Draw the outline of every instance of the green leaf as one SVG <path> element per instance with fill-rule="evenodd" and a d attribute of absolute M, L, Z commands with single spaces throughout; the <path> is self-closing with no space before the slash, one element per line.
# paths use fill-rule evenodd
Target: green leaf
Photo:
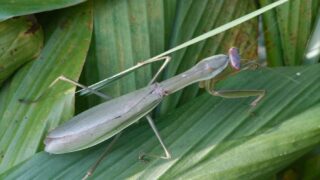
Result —
<path fill-rule="evenodd" d="M 75 5 L 85 1 L 86 0 L 48 0 L 44 1 L 40 0 L 9 0 L 11 1 L 5 0 L 0 0 L 0 5 L 1 3 L 0 10 L 0 21 L 2 21 L 11 18 L 11 17 L 24 15 L 37 13 L 40 12 L 53 10 L 61 8 L 63 8 Z"/>
<path fill-rule="evenodd" d="M 317 19 L 316 19 L 313 32 L 308 43 L 308 46 L 306 50 L 305 59 L 304 63 L 307 64 L 314 64 L 320 61 L 320 10 L 319 8 Z"/>
<path fill-rule="evenodd" d="M 24 64 L 34 59 L 38 56 L 43 45 L 43 33 L 41 27 L 33 16 L 26 16 L 22 17 L 11 19 L 0 23 L 0 55 L 0 84 L 10 76 L 13 72 Z"/>
<path fill-rule="evenodd" d="M 311 0 L 307 1 L 303 0 L 293 0 L 276 9 L 263 14 L 263 18 L 265 37 L 267 52 L 267 60 L 269 66 L 300 65 L 303 63 L 307 43 L 317 14 L 316 12 L 319 11 L 319 0 Z M 259 0 L 262 6 L 267 5 L 275 0 Z"/>
<path fill-rule="evenodd" d="M 5 84 L 0 93 L 0 139 L 0 172 L 1 172 L 29 158 L 40 148 L 42 149 L 42 138 L 48 129 L 55 127 L 62 121 L 69 119 L 73 114 L 74 109 L 73 104 L 73 95 L 75 88 L 65 83 L 59 83 L 49 91 L 47 91 L 48 86 L 59 76 L 64 75 L 70 78 L 77 80 L 80 75 L 89 46 L 92 32 L 92 7 L 90 2 L 74 8 L 70 8 L 66 11 L 53 12 L 49 18 L 53 28 L 45 28 L 45 33 L 49 35 L 44 47 L 38 59 L 24 67 L 13 77 L 11 81 Z M 35 100 L 41 96 L 46 98 L 40 98 L 36 103 L 24 103 L 19 101 L 20 99 L 29 100 Z M 42 96 L 41 93 L 47 93 Z"/>
<path fill-rule="evenodd" d="M 320 128 L 320 84 L 319 65 L 314 66 L 292 67 L 243 72 L 238 75 L 224 81 L 220 84 L 219 88 L 228 89 L 264 89 L 268 92 L 265 97 L 253 111 L 249 111 L 252 98 L 232 99 L 225 99 L 204 95 L 160 118 L 157 123 L 161 133 L 173 156 L 172 160 L 165 160 L 154 158 L 149 161 L 138 161 L 138 153 L 145 152 L 155 154 L 163 153 L 159 143 L 146 123 L 139 124 L 125 132 L 113 150 L 98 168 L 94 175 L 95 179 L 122 179 L 126 178 L 141 179 L 253 179 L 271 176 L 310 150 L 319 143 Z M 71 179 L 80 179 L 105 148 L 104 144 L 83 151 L 60 155 L 52 155 L 42 152 L 34 156 L 29 160 L 3 173 L 0 177 L 4 179 L 50 179 L 54 178 Z"/>

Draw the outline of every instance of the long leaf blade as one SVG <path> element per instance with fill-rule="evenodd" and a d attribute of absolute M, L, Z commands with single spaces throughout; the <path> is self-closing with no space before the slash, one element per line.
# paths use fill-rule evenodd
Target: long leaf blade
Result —
<path fill-rule="evenodd" d="M 57 85 L 49 92 L 46 91 L 49 85 L 59 76 L 64 75 L 75 80 L 79 77 L 89 45 L 92 31 L 92 20 L 91 3 L 87 3 L 83 5 L 68 9 L 70 11 L 61 11 L 57 14 L 53 13 L 50 19 L 56 26 L 52 29 L 48 28 L 46 32 L 50 37 L 47 41 L 43 50 L 37 60 L 29 64 L 23 68 L 15 75 L 11 81 L 5 84 L 0 94 L 0 159 L 0 172 L 5 170 L 27 159 L 35 153 L 40 148 L 42 148 L 42 137 L 49 128 L 56 127 L 59 122 L 69 119 L 73 114 L 73 99 L 74 87 L 63 83 Z M 34 100 L 43 93 L 50 93 L 44 95 L 44 97 L 37 102 L 29 104 L 20 102 L 19 99 Z"/>

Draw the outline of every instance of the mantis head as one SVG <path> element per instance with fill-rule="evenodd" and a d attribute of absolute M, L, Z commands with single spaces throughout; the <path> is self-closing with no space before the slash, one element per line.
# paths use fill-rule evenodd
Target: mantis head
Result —
<path fill-rule="evenodd" d="M 206 63 L 206 65 L 213 69 L 215 69 L 207 78 L 200 82 L 200 87 L 204 87 L 209 88 L 207 87 L 212 87 L 214 83 L 231 75 L 240 71 L 240 56 L 237 48 L 233 47 L 231 47 L 228 52 L 228 55 L 218 55 L 207 58 L 199 62 L 199 64 L 202 63 Z"/>
<path fill-rule="evenodd" d="M 238 71 L 239 69 L 240 71 L 240 57 L 238 49 L 234 47 L 231 47 L 228 52 L 229 54 L 228 53 L 229 57 L 229 60 L 231 67 Z"/>
<path fill-rule="evenodd" d="M 207 75 L 200 80 L 204 80 L 217 79 L 215 80 L 221 79 L 224 77 L 239 71 L 240 69 L 240 56 L 237 48 L 233 47 L 229 49 L 229 51 L 228 55 L 217 55 L 209 57 L 200 61 L 195 67 L 195 68 L 200 69 Z"/>

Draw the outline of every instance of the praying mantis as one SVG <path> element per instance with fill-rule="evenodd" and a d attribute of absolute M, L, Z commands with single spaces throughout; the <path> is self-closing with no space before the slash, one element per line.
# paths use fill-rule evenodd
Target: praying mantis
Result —
<path fill-rule="evenodd" d="M 97 90 L 111 81 L 116 79 L 140 67 L 153 62 L 164 60 L 163 64 L 148 85 L 143 88 L 105 102 L 79 114 L 50 132 L 46 137 L 45 142 L 45 151 L 52 154 L 62 154 L 77 151 L 91 147 L 100 143 L 116 135 L 129 126 L 145 116 L 154 132 L 162 147 L 165 155 L 159 157 L 165 159 L 171 159 L 171 154 L 162 139 L 149 113 L 160 103 L 163 98 L 191 84 L 198 82 L 203 82 L 202 84 L 211 95 L 227 98 L 234 98 L 256 96 L 258 97 L 251 103 L 251 107 L 255 107 L 265 94 L 265 90 L 223 90 L 217 91 L 213 88 L 215 83 L 231 75 L 250 68 L 253 64 L 248 64 L 240 69 L 240 57 L 237 48 L 230 48 L 228 55 L 215 55 L 204 59 L 188 70 L 178 75 L 159 83 L 155 83 L 156 79 L 164 68 L 170 62 L 170 57 L 164 57 L 147 61 L 140 63 L 133 67 L 115 75 L 103 81 L 88 87 L 85 86 L 63 76 L 58 77 L 48 88 L 49 90 L 53 85 L 60 80 L 71 83 L 82 88 L 81 94 L 92 93 L 106 99 L 110 99 L 110 97 L 101 93 Z"/>
<path fill-rule="evenodd" d="M 176 76 L 159 83 L 153 83 L 163 68 L 171 58 L 165 57 L 165 62 L 160 70 L 146 87 L 103 103 L 81 113 L 52 131 L 48 134 L 45 140 L 45 151 L 55 154 L 67 153 L 77 151 L 91 147 L 104 141 L 112 137 L 141 118 L 146 116 L 159 141 L 165 153 L 164 159 L 170 159 L 171 155 L 162 140 L 154 124 L 152 118 L 147 114 L 151 111 L 160 103 L 163 98 L 187 86 L 196 82 L 205 81 L 204 85 L 210 94 L 227 98 L 237 98 L 241 97 L 258 96 L 250 105 L 255 106 L 265 94 L 265 90 L 233 90 L 215 91 L 211 80 L 218 81 L 240 70 L 240 58 L 236 48 L 230 48 L 229 52 L 229 56 L 225 55 L 217 55 L 209 57 L 201 61 L 190 69 Z M 64 77 L 59 77 L 57 80 L 67 81 L 75 84 L 106 99 L 109 98 L 93 89 L 97 87 L 86 87 L 70 80 Z M 56 82 L 56 80 L 51 86 Z"/>

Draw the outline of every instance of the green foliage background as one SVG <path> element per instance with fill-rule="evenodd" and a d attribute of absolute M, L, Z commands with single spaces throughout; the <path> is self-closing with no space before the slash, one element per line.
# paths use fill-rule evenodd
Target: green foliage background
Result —
<path fill-rule="evenodd" d="M 138 155 L 143 152 L 162 154 L 160 146 L 144 120 L 127 129 L 117 143 L 107 159 L 103 161 L 92 179 L 116 178 L 149 179 L 249 179 L 294 178 L 315 179 L 320 178 L 317 146 L 320 141 L 320 93 L 319 56 L 320 13 L 318 0 L 292 0 L 264 14 L 261 19 L 263 27 L 259 28 L 259 18 L 251 20 L 223 33 L 171 54 L 172 60 L 161 78 L 166 79 L 189 68 L 204 57 L 226 52 L 230 46 L 238 46 L 243 58 L 259 61 L 257 54 L 259 34 L 264 37 L 266 52 L 266 61 L 269 66 L 287 66 L 274 68 L 261 68 L 255 71 L 243 72 L 218 84 L 219 89 L 266 89 L 267 95 L 253 112 L 248 111 L 251 98 L 241 99 L 223 99 L 211 96 L 200 90 L 197 85 L 193 85 L 165 99 L 155 112 L 156 122 L 161 134 L 173 155 L 171 160 L 152 159 L 148 162 L 138 161 Z M 22 0 L 13 3 L 8 1 L 0 2 L 0 32 L 7 32 L 0 35 L 0 73 L 5 72 L 7 80 L 3 84 L 0 91 L 0 179 L 79 179 L 99 156 L 108 142 L 79 152 L 60 155 L 50 155 L 44 152 L 42 141 L 47 132 L 76 114 L 103 101 L 95 96 L 79 97 L 74 104 L 74 86 L 61 82 L 47 92 L 47 88 L 57 76 L 63 75 L 86 84 L 91 84 L 132 66 L 139 62 L 154 56 L 257 9 L 273 2 L 269 0 L 251 1 L 229 0 L 224 1 L 214 0 L 95 0 L 86 2 L 70 0 L 57 1 Z M 156 64 L 141 69 L 113 83 L 101 91 L 116 97 L 146 85 L 160 65 Z M 46 95 L 39 102 L 31 104 L 20 103 L 19 99 L 36 99 L 45 91 Z M 17 63 L 12 66 L 16 71 L 12 75 L 13 70 L 6 68 L 14 59 Z M 21 49 L 26 53 L 13 53 L 15 48 Z M 27 63 L 33 57 L 37 57 L 34 61 Z M 10 17 L 27 15 L 17 18 Z"/>

